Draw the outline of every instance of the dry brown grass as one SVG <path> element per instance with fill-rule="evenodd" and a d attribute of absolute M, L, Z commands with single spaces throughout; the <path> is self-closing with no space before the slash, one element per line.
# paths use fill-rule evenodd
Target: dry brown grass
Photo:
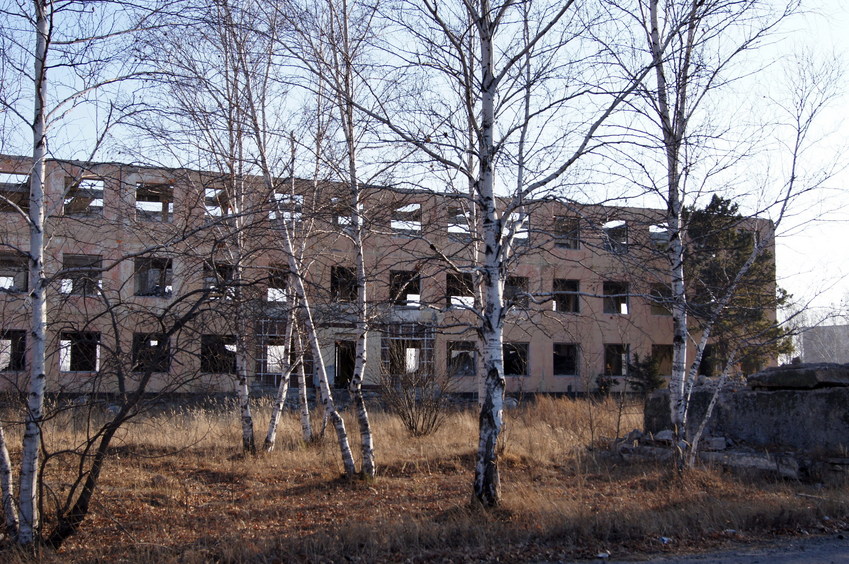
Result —
<path fill-rule="evenodd" d="M 640 426 L 640 410 L 610 401 L 599 404 L 541 397 L 537 402 L 509 411 L 501 462 L 504 497 L 502 508 L 487 512 L 469 507 L 477 421 L 472 411 L 455 412 L 435 435 L 411 438 L 397 418 L 378 412 L 373 415 L 379 469 L 376 481 L 342 481 L 339 457 L 331 433 L 316 444 L 303 445 L 296 414 L 287 414 L 275 453 L 244 458 L 239 452 L 239 429 L 235 412 L 221 409 L 177 409 L 140 419 L 127 426 L 117 442 L 90 516 L 79 535 L 71 538 L 58 554 L 42 553 L 41 561 L 218 562 L 457 561 L 502 559 L 507 561 L 550 560 L 590 556 L 605 548 L 619 555 L 635 551 L 668 551 L 701 547 L 747 536 L 844 526 L 849 510 L 849 493 L 846 488 L 825 489 L 774 480 L 739 479 L 715 469 L 697 469 L 680 478 L 660 464 L 624 465 L 604 448 L 608 439 Z M 59 419 L 48 432 L 54 445 L 79 440 L 80 427 Z M 50 487 L 60 489 L 67 468 L 48 475 Z M 356 445 L 356 418 L 345 414 L 352 441 Z M 267 406 L 258 410 L 257 429 L 261 432 L 268 416 Z M 659 537 L 672 537 L 672 543 L 660 544 Z"/>

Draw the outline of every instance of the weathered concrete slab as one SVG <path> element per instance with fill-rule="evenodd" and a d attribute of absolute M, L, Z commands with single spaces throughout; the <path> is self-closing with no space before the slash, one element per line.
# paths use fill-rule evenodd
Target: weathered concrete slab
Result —
<path fill-rule="evenodd" d="M 784 365 L 786 366 L 769 368 L 757 374 L 748 377 L 748 386 L 753 389 L 811 389 L 836 386 L 849 386 L 849 365 L 843 364 L 820 363 L 814 364 Z"/>
<path fill-rule="evenodd" d="M 747 389 L 722 392 L 706 430 L 707 435 L 724 437 L 734 444 L 742 444 L 775 452 L 788 450 L 816 456 L 843 457 L 849 450 L 849 386 L 804 390 L 784 390 L 764 391 Z M 645 412 L 645 432 L 656 433 L 671 428 L 669 409 L 668 391 L 662 390 L 651 395 L 647 400 Z M 687 427 L 689 436 L 693 435 L 704 416 L 713 391 L 694 390 L 692 397 Z"/>

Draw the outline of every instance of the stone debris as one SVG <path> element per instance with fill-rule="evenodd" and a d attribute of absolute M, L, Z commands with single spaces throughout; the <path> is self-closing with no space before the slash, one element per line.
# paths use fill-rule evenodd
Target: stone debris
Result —
<path fill-rule="evenodd" d="M 849 386 L 849 365 L 845 364 L 820 363 L 816 364 L 805 364 L 787 365 L 769 368 L 748 377 L 747 381 L 750 388 L 757 390 L 796 389 L 810 389 L 840 386 Z"/>

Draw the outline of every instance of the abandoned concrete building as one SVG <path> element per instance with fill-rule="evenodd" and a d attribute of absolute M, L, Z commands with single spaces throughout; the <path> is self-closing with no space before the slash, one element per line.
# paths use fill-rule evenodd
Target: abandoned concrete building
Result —
<path fill-rule="evenodd" d="M 298 250 L 329 373 L 336 388 L 346 386 L 354 365 L 353 244 L 344 234 L 352 219 L 342 184 L 282 179 L 270 194 L 255 177 L 235 181 L 225 174 L 102 163 L 49 161 L 46 182 L 47 235 L 46 274 L 49 284 L 48 382 L 53 391 L 130 391 L 142 372 L 155 373 L 148 389 L 180 391 L 226 391 L 232 389 L 236 340 L 249 344 L 251 382 L 255 388 L 276 387 L 281 375 L 281 354 L 291 298 L 287 292 L 288 260 L 280 244 L 281 224 L 289 227 Z M 629 360 L 635 353 L 660 359 L 661 374 L 671 372 L 672 319 L 663 301 L 669 294 L 667 277 L 660 265 L 658 240 L 664 236 L 661 211 L 647 209 L 580 205 L 552 199 L 527 205 L 528 219 L 516 231 L 516 249 L 504 292 L 510 306 L 505 331 L 504 358 L 508 392 L 578 393 L 595 390 L 600 374 L 623 386 Z M 371 315 L 367 385 L 376 385 L 383 374 L 420 371 L 449 378 L 456 392 L 475 392 L 475 319 L 472 275 L 454 267 L 472 264 L 476 249 L 469 200 L 456 195 L 368 186 L 364 191 L 361 216 L 367 234 L 364 244 Z M 5 388 L 20 388 L 26 379 L 28 318 L 25 302 L 29 283 L 25 253 L 30 242 L 27 221 L 29 159 L 0 156 L 0 330 L 0 372 Z M 181 325 L 187 311 L 194 312 L 190 322 Z"/>

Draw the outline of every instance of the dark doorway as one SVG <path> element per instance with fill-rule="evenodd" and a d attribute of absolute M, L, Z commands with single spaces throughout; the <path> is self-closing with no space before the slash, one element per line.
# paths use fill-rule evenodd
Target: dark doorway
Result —
<path fill-rule="evenodd" d="M 335 346 L 335 365 L 336 369 L 334 383 L 334 388 L 347 388 L 349 385 L 354 374 L 354 370 L 356 357 L 356 343 L 353 341 L 336 341 Z"/>

